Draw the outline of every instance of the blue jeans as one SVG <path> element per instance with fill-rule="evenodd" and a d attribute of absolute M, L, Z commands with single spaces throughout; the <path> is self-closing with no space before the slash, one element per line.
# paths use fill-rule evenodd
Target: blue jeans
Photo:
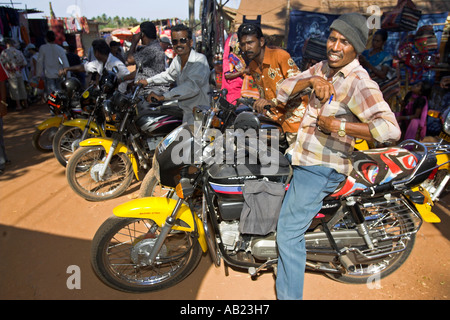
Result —
<path fill-rule="evenodd" d="M 277 298 L 281 300 L 295 300 L 303 298 L 303 289 L 306 260 L 306 255 L 305 240 L 304 236 L 313 219 L 321 208 L 324 198 L 335 190 L 341 182 L 345 179 L 345 175 L 339 173 L 333 169 L 319 166 L 293 166 L 293 175 L 281 209 L 277 229 L 277 243 L 279 252 L 277 276 L 276 282 Z"/>

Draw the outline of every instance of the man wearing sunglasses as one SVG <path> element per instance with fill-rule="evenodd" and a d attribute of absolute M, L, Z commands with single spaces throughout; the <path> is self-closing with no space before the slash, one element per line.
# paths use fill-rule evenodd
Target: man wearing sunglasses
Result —
<path fill-rule="evenodd" d="M 299 69 L 287 51 L 280 48 L 270 48 L 266 46 L 265 39 L 259 25 L 247 23 L 240 26 L 238 30 L 238 35 L 240 48 L 244 55 L 251 61 L 249 64 L 249 70 L 254 79 L 260 93 L 260 97 L 253 106 L 258 112 L 265 114 L 281 124 L 285 133 L 289 144 L 295 142 L 295 137 L 298 130 L 298 126 L 303 115 L 304 110 L 304 106 L 301 99 L 290 99 L 289 103 L 283 104 L 277 102 L 276 95 L 276 91 L 280 83 L 285 79 L 300 73 Z M 269 112 L 263 108 L 270 105 L 271 109 Z"/>
<path fill-rule="evenodd" d="M 210 106 L 210 99 L 208 92 L 210 91 L 209 80 L 210 71 L 206 56 L 192 49 L 193 45 L 192 32 L 187 26 L 180 24 L 172 27 L 171 34 L 173 49 L 176 56 L 167 70 L 157 75 L 137 82 L 145 86 L 149 85 L 176 84 L 176 86 L 162 95 L 152 92 L 148 95 L 147 99 L 150 103 L 153 98 L 162 101 L 178 100 L 178 105 L 183 111 L 183 121 L 192 124 L 194 120 L 192 111 L 195 106 L 203 105 Z"/>

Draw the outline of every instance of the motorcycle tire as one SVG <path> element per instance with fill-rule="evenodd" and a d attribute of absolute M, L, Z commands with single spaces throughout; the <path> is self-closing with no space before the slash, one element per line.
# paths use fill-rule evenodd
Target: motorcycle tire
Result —
<path fill-rule="evenodd" d="M 33 135 L 32 140 L 32 144 L 34 148 L 41 152 L 45 153 L 52 152 L 52 145 L 54 137 L 59 127 L 49 127 L 43 130 L 37 129 L 36 130 Z"/>
<path fill-rule="evenodd" d="M 157 179 L 153 167 L 145 176 L 141 184 L 139 195 L 139 197 L 166 197 L 174 199 L 178 199 L 174 188 L 166 187 L 161 185 Z"/>
<path fill-rule="evenodd" d="M 65 126 L 61 126 L 56 133 L 53 140 L 53 152 L 55 157 L 61 165 L 66 166 L 69 159 L 78 147 L 78 143 L 76 141 L 80 139 L 83 133 L 81 129 L 77 127 Z"/>
<path fill-rule="evenodd" d="M 398 252 L 394 252 L 395 241 L 391 241 L 392 253 L 387 256 L 372 259 L 353 261 L 354 265 L 354 270 L 348 270 L 344 273 L 327 273 L 327 276 L 337 281 L 352 284 L 365 284 L 369 285 L 391 274 L 403 265 L 411 253 L 414 246 L 416 233 L 414 233 L 407 236 L 402 236 L 396 240 L 399 243 L 406 244 L 404 249 Z M 383 223 L 395 225 L 395 230 L 404 230 L 411 224 L 413 219 L 411 214 L 407 214 L 397 215 L 394 210 L 384 217 Z M 377 224 L 381 221 L 375 219 L 366 221 L 368 224 L 367 226 L 369 230 L 377 228 L 376 224 Z M 381 243 L 383 237 L 387 236 L 387 234 L 380 235 L 376 240 Z M 383 208 L 377 207 L 377 212 L 381 212 Z"/>
<path fill-rule="evenodd" d="M 202 251 L 196 238 L 188 232 L 174 231 L 170 232 L 158 254 L 156 263 L 152 265 L 145 265 L 145 256 L 152 247 L 161 229 L 151 220 L 146 219 L 124 218 L 113 216 L 105 221 L 96 232 L 91 246 L 91 263 L 96 274 L 104 283 L 113 288 L 121 291 L 139 293 L 155 291 L 165 289 L 173 286 L 185 279 L 197 266 L 202 256 Z"/>
<path fill-rule="evenodd" d="M 68 162 L 66 170 L 66 176 L 70 187 L 80 196 L 89 201 L 101 201 L 115 198 L 125 192 L 131 184 L 133 177 L 132 163 L 125 153 L 119 153 L 113 156 L 109 165 L 105 173 L 107 179 L 99 180 L 97 175 L 102 166 L 103 160 L 106 156 L 106 150 L 101 146 L 90 146 L 88 147 L 81 147 L 76 150 Z"/>

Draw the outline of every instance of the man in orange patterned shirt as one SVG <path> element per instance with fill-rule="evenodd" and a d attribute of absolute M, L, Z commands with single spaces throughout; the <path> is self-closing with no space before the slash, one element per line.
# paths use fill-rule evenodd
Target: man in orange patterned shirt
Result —
<path fill-rule="evenodd" d="M 281 124 L 288 140 L 289 144 L 294 143 L 301 119 L 302 119 L 306 105 L 301 99 L 290 99 L 288 103 L 284 104 L 279 103 L 276 98 L 276 93 L 279 86 L 284 80 L 300 73 L 299 69 L 287 51 L 280 48 L 270 48 L 266 46 L 265 39 L 259 26 L 252 24 L 242 24 L 238 30 L 239 41 L 241 49 L 246 57 L 251 61 L 249 65 L 250 72 L 254 79 L 258 87 L 261 98 L 256 101 L 253 107 L 260 113 L 264 113 Z M 267 105 L 271 106 L 271 111 L 263 110 Z"/>

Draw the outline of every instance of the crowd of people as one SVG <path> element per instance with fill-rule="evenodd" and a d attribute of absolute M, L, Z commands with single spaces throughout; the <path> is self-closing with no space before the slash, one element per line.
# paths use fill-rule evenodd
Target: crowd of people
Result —
<path fill-rule="evenodd" d="M 276 288 L 278 299 L 301 299 L 303 295 L 303 283 L 306 259 L 305 233 L 312 220 L 322 205 L 323 199 L 339 185 L 352 170 L 351 157 L 357 137 L 376 144 L 396 142 L 403 138 L 421 137 L 425 134 L 420 127 L 422 119 L 426 114 L 430 85 L 424 82 L 414 85 L 405 97 L 403 109 L 396 115 L 387 102 L 387 93 L 382 90 L 383 81 L 390 78 L 390 56 L 384 53 L 382 47 L 386 39 L 382 31 L 375 33 L 370 50 L 365 51 L 369 35 L 366 19 L 362 14 L 351 13 L 342 15 L 332 23 L 326 46 L 328 58 L 300 71 L 289 53 L 282 49 L 268 46 L 260 27 L 254 24 L 242 24 L 237 31 L 228 37 L 224 50 L 223 69 L 221 87 L 228 90 L 227 99 L 233 103 L 240 97 L 251 97 L 255 99 L 253 106 L 258 112 L 264 113 L 280 123 L 286 133 L 289 145 L 286 155 L 293 167 L 293 177 L 282 204 L 277 227 L 277 242 L 279 254 Z M 177 25 L 171 28 L 172 43 L 176 56 L 169 66 L 165 65 L 164 51 L 157 39 L 155 26 L 150 22 L 141 24 L 141 32 L 134 36 L 130 53 L 124 61 L 115 56 L 104 40 L 95 40 L 92 47 L 96 60 L 71 66 L 63 49 L 52 43 L 52 38 L 48 38 L 48 44 L 40 48 L 34 70 L 39 74 L 44 73 L 46 90 L 54 88 L 57 84 L 55 79 L 68 72 L 101 72 L 104 67 L 109 70 L 118 66 L 118 77 L 123 85 L 136 77 L 126 67 L 124 63 L 141 65 L 143 70 L 138 70 L 138 82 L 146 88 L 148 100 L 155 99 L 161 101 L 177 100 L 184 113 L 184 122 L 193 122 L 192 107 L 199 105 L 209 105 L 209 88 L 210 68 L 204 55 L 193 50 L 192 30 L 183 25 Z M 2 61 L 10 76 L 8 80 L 12 97 L 17 103 L 17 107 L 26 107 L 23 84 L 22 69 L 27 65 L 22 54 L 11 44 L 2 54 Z M 414 128 L 409 128 L 414 119 L 419 119 Z M 139 41 L 145 46 L 140 50 L 136 49 Z"/>
<path fill-rule="evenodd" d="M 46 43 L 38 48 L 32 43 L 26 45 L 17 43 L 15 40 L 6 38 L 0 45 L 0 57 L 1 67 L 5 73 L 6 94 L 1 97 L 3 102 L 9 104 L 9 111 L 20 111 L 27 108 L 32 104 L 46 101 L 45 97 L 51 92 L 60 88 L 61 74 L 61 69 L 88 64 L 99 59 L 94 55 L 94 48 L 100 44 L 103 48 L 103 54 L 108 59 L 109 53 L 116 59 L 121 62 L 120 66 L 134 65 L 136 61 L 143 63 L 144 67 L 143 73 L 147 76 L 157 74 L 168 68 L 170 60 L 165 54 L 155 55 L 154 51 L 161 53 L 171 46 L 170 38 L 166 37 L 157 38 L 155 26 L 150 22 L 144 22 L 141 26 L 141 31 L 133 36 L 131 49 L 125 55 L 120 43 L 111 39 L 107 41 L 102 38 L 94 41 L 88 51 L 87 57 L 80 57 L 77 53 L 76 47 L 64 41 L 61 45 L 55 43 L 56 38 L 54 31 L 48 31 L 46 35 Z M 74 68 L 70 75 L 79 80 L 83 87 L 86 87 L 91 69 Z M 130 74 L 121 75 L 126 77 L 120 81 L 134 79 L 134 73 Z M 155 61 L 157 55 L 159 60 Z"/>

